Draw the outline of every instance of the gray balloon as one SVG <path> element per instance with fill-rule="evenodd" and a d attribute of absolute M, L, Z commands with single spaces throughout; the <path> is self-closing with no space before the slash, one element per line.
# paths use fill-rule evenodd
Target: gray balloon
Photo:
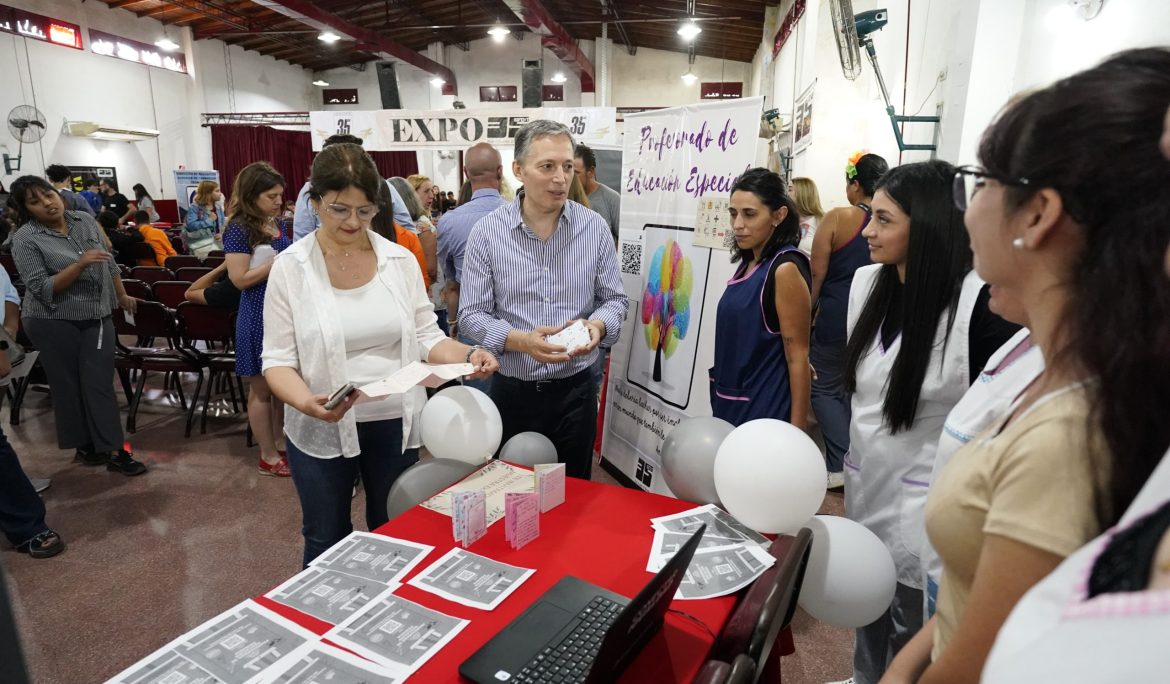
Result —
<path fill-rule="evenodd" d="M 558 463 L 558 455 L 554 444 L 545 435 L 535 432 L 523 432 L 515 435 L 506 442 L 501 450 L 500 455 L 501 460 L 517 464 L 530 466 L 538 464 Z"/>
<path fill-rule="evenodd" d="M 714 462 L 720 446 L 724 440 L 734 429 L 733 425 L 724 420 L 709 416 L 688 418 L 682 421 L 666 435 L 661 450 L 663 475 L 670 489 L 677 498 L 700 504 L 719 503 L 714 481 Z"/>

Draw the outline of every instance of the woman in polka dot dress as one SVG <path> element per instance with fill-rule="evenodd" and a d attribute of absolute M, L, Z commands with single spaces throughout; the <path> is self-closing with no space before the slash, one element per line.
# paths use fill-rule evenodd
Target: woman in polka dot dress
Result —
<path fill-rule="evenodd" d="M 283 432 L 283 406 L 273 396 L 261 372 L 261 354 L 263 339 L 263 306 L 269 272 L 276 255 L 292 243 L 282 235 L 274 219 L 281 213 L 284 178 L 266 162 L 257 162 L 244 167 L 235 178 L 228 213 L 229 225 L 223 236 L 226 266 L 230 280 L 242 292 L 236 324 L 236 373 L 249 380 L 248 417 L 253 434 L 261 449 L 261 457 L 258 465 L 261 475 L 289 477 L 290 473 L 285 452 L 277 447 Z"/>

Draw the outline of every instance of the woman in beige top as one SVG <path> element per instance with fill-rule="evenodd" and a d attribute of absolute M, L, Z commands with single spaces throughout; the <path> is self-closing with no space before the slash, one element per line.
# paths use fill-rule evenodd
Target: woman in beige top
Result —
<path fill-rule="evenodd" d="M 1170 364 L 1166 364 L 1165 340 L 1170 339 L 1170 295 L 1160 263 L 1170 237 L 1170 207 L 1163 197 L 1170 173 L 1155 144 L 1170 95 L 1170 50 L 1150 49 L 1128 52 L 1011 103 L 984 134 L 978 154 L 983 168 L 961 167 L 955 177 L 955 201 L 963 209 L 978 272 L 997 291 L 1017 298 L 1026 310 L 1034 342 L 1044 355 L 1045 369 L 999 420 L 955 454 L 936 482 L 927 504 L 927 532 L 944 565 L 936 614 L 895 660 L 882 681 L 959 684 L 979 681 L 989 651 L 1001 626 L 1020 597 L 1078 548 L 1119 519 L 1170 444 L 1170 425 L 1163 414 L 1170 398 Z"/>

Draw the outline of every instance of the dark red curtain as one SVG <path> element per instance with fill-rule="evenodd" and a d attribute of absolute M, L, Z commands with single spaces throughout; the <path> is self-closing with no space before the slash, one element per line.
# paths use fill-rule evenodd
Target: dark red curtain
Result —
<path fill-rule="evenodd" d="M 286 181 L 285 200 L 294 200 L 302 185 L 307 181 L 314 156 L 309 132 L 276 129 L 266 126 L 211 125 L 213 166 L 220 172 L 222 188 L 225 196 L 229 195 L 236 175 L 244 166 L 257 161 L 267 161 L 283 175 Z M 413 152 L 370 152 L 382 177 L 407 176 L 418 172 L 417 155 Z"/>

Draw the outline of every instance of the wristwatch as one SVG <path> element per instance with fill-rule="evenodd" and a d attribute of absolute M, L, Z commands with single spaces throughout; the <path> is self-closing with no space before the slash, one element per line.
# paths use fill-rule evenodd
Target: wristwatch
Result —
<path fill-rule="evenodd" d="M 471 358 L 473 354 L 476 350 L 484 348 L 478 345 L 475 345 L 470 347 L 465 359 L 465 363 L 470 363 Z"/>

